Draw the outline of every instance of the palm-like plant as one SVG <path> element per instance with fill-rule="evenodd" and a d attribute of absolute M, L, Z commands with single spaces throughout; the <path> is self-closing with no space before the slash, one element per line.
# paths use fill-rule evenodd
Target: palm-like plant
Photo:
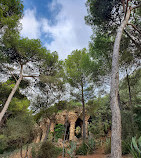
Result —
<path fill-rule="evenodd" d="M 141 135 L 137 140 L 136 137 L 134 137 L 132 138 L 131 147 L 130 151 L 133 157 L 136 158 L 141 158 Z"/>

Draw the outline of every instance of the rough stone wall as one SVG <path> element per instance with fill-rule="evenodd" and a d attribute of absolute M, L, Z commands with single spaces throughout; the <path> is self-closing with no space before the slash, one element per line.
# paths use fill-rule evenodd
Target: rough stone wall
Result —
<path fill-rule="evenodd" d="M 47 130 L 48 125 L 49 127 L 50 121 L 51 121 L 50 130 L 50 132 L 54 132 L 54 128 L 56 124 L 61 124 L 65 125 L 65 122 L 68 121 L 70 125 L 69 138 L 69 140 L 74 140 L 76 139 L 75 134 L 75 123 L 78 118 L 81 118 L 79 119 L 83 120 L 82 117 L 83 116 L 82 112 L 82 108 L 79 107 L 74 110 L 69 111 L 65 110 L 61 112 L 58 112 L 56 116 L 55 115 L 55 119 L 52 120 L 47 119 L 43 119 L 40 123 L 40 127 L 41 131 L 38 129 L 37 133 L 36 131 L 36 136 L 37 136 L 35 140 L 33 141 L 37 143 L 44 140 Z M 86 136 L 88 133 L 88 120 L 90 116 L 86 113 L 85 117 L 86 131 Z M 42 130 L 42 135 L 41 133 Z"/>

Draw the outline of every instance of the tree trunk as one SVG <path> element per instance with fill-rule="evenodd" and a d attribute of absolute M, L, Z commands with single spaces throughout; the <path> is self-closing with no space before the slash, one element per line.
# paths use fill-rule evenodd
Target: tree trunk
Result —
<path fill-rule="evenodd" d="M 0 123 L 2 119 L 8 108 L 11 101 L 13 97 L 13 96 L 18 88 L 21 81 L 23 77 L 22 74 L 23 66 L 21 66 L 20 75 L 20 76 L 16 83 L 14 88 L 12 90 L 5 104 L 3 109 L 2 110 L 0 114 Z"/>
<path fill-rule="evenodd" d="M 28 156 L 28 149 L 29 145 L 27 141 L 26 152 L 25 158 L 29 157 Z"/>
<path fill-rule="evenodd" d="M 51 123 L 51 119 L 49 125 L 49 126 L 47 130 L 46 135 L 43 141 L 44 142 L 48 139 L 48 135 L 50 130 Z"/>
<path fill-rule="evenodd" d="M 123 31 L 128 22 L 130 15 L 130 8 L 127 12 L 125 19 L 124 19 L 119 28 L 117 31 L 116 39 L 115 39 L 113 52 L 112 63 L 112 67 L 111 84 L 111 88 L 110 92 L 111 102 L 110 102 L 112 114 L 112 127 L 111 144 L 111 157 L 114 158 L 121 158 L 122 153 L 121 146 L 121 115 L 119 106 L 118 101 L 119 83 L 119 55 L 120 43 Z"/>
<path fill-rule="evenodd" d="M 134 124 L 133 111 L 132 99 L 131 94 L 131 90 L 130 85 L 129 76 L 127 72 L 127 68 L 126 71 L 127 76 L 126 77 L 128 85 L 129 99 L 129 105 L 131 109 L 131 119 L 132 129 L 132 133 L 131 131 L 132 135 L 133 137 L 135 133 L 134 130 Z"/>
<path fill-rule="evenodd" d="M 82 91 L 81 95 L 82 99 L 81 102 L 82 100 L 83 112 L 83 140 L 84 142 L 86 138 L 86 134 L 85 121 L 85 106 L 84 95 L 83 82 L 82 85 Z"/>
<path fill-rule="evenodd" d="M 0 123 L 0 130 L 1 128 L 4 124 L 7 119 L 7 118 L 12 114 L 7 112 L 4 116 Z"/>
<path fill-rule="evenodd" d="M 68 114 L 67 114 L 65 126 L 64 137 L 63 143 L 63 147 L 62 158 L 66 157 L 65 156 L 65 147 L 64 146 L 66 138 L 66 135 L 68 123 Z"/>
<path fill-rule="evenodd" d="M 21 147 L 20 154 L 21 158 L 22 158 L 22 139 L 21 141 Z"/>

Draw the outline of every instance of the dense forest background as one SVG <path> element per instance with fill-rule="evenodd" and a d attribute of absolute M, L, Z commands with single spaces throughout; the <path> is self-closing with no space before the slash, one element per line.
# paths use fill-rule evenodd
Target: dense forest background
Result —
<path fill-rule="evenodd" d="M 65 60 L 60 60 L 57 52 L 51 52 L 45 48 L 39 39 L 34 39 L 24 38 L 20 36 L 20 31 L 21 27 L 20 20 L 23 16 L 23 5 L 21 0 L 1 0 L 0 5 L 0 74 L 0 139 L 0 154 L 12 152 L 16 149 L 21 149 L 21 158 L 22 156 L 22 147 L 26 145 L 28 154 L 28 147 L 33 141 L 35 134 L 35 128 L 43 118 L 50 118 L 56 115 L 60 111 L 67 109 L 69 111 L 81 106 L 83 110 L 83 144 L 77 152 L 79 154 L 81 150 L 88 149 L 85 144 L 87 144 L 85 121 L 85 111 L 87 111 L 91 117 L 91 122 L 88 129 L 92 135 L 94 140 L 99 140 L 103 137 L 108 137 L 105 141 L 105 153 L 111 152 L 112 158 L 120 158 L 122 154 L 126 154 L 130 153 L 135 157 L 140 157 L 141 149 L 140 140 L 141 132 L 141 55 L 141 17 L 141 4 L 139 0 L 126 1 L 114 0 L 87 0 L 86 5 L 88 14 L 84 17 L 87 25 L 90 25 L 93 31 L 88 49 L 76 50 L 72 51 Z M 53 144 L 48 144 L 49 130 L 46 135 L 46 139 L 41 146 L 41 150 L 36 157 L 45 157 L 40 153 L 45 153 L 44 149 L 46 145 L 51 146 L 50 150 L 54 148 Z M 64 126 L 60 126 L 56 132 L 57 139 L 61 137 L 64 132 Z M 75 145 L 71 143 L 70 148 L 74 155 Z M 110 139 L 107 135 L 112 132 Z M 57 152 L 59 150 L 55 148 Z"/>

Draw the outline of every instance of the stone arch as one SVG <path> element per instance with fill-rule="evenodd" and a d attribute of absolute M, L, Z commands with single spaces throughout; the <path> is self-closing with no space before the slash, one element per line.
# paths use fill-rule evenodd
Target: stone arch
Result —
<path fill-rule="evenodd" d="M 82 134 L 83 122 L 81 118 L 78 118 L 75 123 L 75 135 L 77 138 L 81 138 L 82 136 Z M 79 130 L 81 131 L 78 131 Z"/>
<path fill-rule="evenodd" d="M 92 117 L 90 116 L 88 120 L 89 125 L 91 122 L 92 124 Z"/>

